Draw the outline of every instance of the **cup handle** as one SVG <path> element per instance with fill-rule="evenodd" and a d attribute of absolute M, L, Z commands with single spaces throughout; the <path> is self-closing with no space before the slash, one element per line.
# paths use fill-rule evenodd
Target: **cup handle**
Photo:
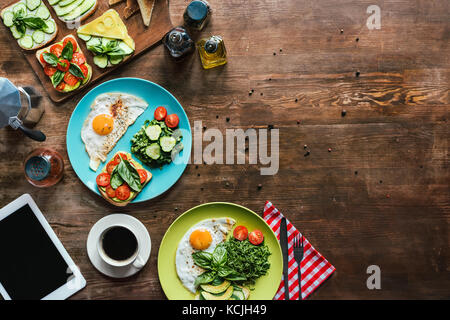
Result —
<path fill-rule="evenodd" d="M 138 255 L 135 260 L 134 259 L 133 265 L 135 268 L 139 269 L 143 268 L 145 264 L 142 258 Z"/>

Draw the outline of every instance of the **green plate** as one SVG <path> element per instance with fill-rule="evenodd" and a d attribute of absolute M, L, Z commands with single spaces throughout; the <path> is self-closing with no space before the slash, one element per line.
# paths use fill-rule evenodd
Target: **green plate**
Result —
<path fill-rule="evenodd" d="M 158 272 L 161 285 L 168 299 L 173 300 L 187 300 L 194 299 L 194 295 L 183 286 L 177 275 L 175 263 L 175 257 L 178 244 L 184 235 L 192 226 L 201 221 L 206 219 L 224 217 L 229 217 L 236 220 L 236 225 L 244 225 L 248 228 L 250 232 L 255 229 L 259 229 L 264 233 L 265 241 L 272 253 L 269 259 L 271 266 L 267 274 L 257 280 L 253 290 L 250 295 L 249 300 L 268 300 L 272 299 L 276 293 L 280 283 L 282 274 L 282 255 L 280 246 L 275 234 L 263 219 L 258 215 L 252 211 L 244 207 L 232 203 L 216 202 L 197 206 L 185 212 L 174 221 L 167 231 L 161 243 L 158 255 Z"/>

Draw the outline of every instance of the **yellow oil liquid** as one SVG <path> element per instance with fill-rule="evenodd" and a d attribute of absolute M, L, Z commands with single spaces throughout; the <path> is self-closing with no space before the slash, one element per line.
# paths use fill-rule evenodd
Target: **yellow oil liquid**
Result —
<path fill-rule="evenodd" d="M 201 40 L 197 42 L 197 46 L 201 61 L 204 69 L 208 69 L 223 65 L 227 63 L 227 54 L 225 46 L 223 39 L 219 36 L 212 36 L 212 37 Z"/>

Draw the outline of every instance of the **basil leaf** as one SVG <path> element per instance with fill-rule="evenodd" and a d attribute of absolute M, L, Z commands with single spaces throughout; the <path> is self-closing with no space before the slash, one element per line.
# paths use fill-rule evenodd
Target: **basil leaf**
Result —
<path fill-rule="evenodd" d="M 58 61 L 59 61 L 57 57 L 57 56 L 52 53 L 48 53 L 46 52 L 42 54 L 45 61 L 46 62 L 52 66 L 55 67 L 57 67 Z"/>
<path fill-rule="evenodd" d="M 72 59 L 73 53 L 73 45 L 71 41 L 68 41 L 64 48 L 63 49 L 61 53 L 61 57 L 70 61 Z"/>
<path fill-rule="evenodd" d="M 80 78 L 84 79 L 85 77 L 82 71 L 79 66 L 73 63 L 70 63 L 69 72 L 78 78 Z"/>
<path fill-rule="evenodd" d="M 247 279 L 246 277 L 240 274 L 233 270 L 231 273 L 223 277 L 224 278 L 227 280 L 232 281 L 246 281 Z"/>
<path fill-rule="evenodd" d="M 215 249 L 212 256 L 212 262 L 213 266 L 217 267 L 221 266 L 225 264 L 227 260 L 227 252 L 224 246 L 222 245 L 218 245 Z"/>
<path fill-rule="evenodd" d="M 140 192 L 142 188 L 142 186 L 140 182 L 140 178 L 139 174 L 135 168 L 130 164 L 128 160 L 123 160 L 118 164 L 117 168 L 118 172 L 123 180 L 135 191 Z"/>
<path fill-rule="evenodd" d="M 212 254 L 208 252 L 200 251 L 192 253 L 192 256 L 195 264 L 200 267 L 206 269 L 210 269 L 212 268 L 211 264 L 212 260 Z"/>
<path fill-rule="evenodd" d="M 198 276 L 195 280 L 195 282 L 194 284 L 196 287 L 201 284 L 204 284 L 212 282 L 216 277 L 216 273 L 213 271 L 207 271 Z"/>
<path fill-rule="evenodd" d="M 227 266 L 220 266 L 218 270 L 218 275 L 219 277 L 224 278 L 233 273 L 235 273 L 235 271 L 229 267 Z"/>
<path fill-rule="evenodd" d="M 20 34 L 24 35 L 26 31 L 26 27 L 25 24 L 20 21 L 16 23 L 15 22 L 16 28 Z"/>
<path fill-rule="evenodd" d="M 110 184 L 113 189 L 116 189 L 124 183 L 124 181 L 121 177 L 119 173 L 118 174 L 117 166 L 116 166 L 111 174 L 111 177 Z"/>
<path fill-rule="evenodd" d="M 56 87 L 60 84 L 64 77 L 64 72 L 62 72 L 59 70 L 57 70 L 53 75 L 51 79 L 53 86 Z"/>
<path fill-rule="evenodd" d="M 21 19 L 25 25 L 32 29 L 37 30 L 42 30 L 46 28 L 47 26 L 45 22 L 42 18 L 36 17 L 26 17 Z"/>
<path fill-rule="evenodd" d="M 118 49 L 108 52 L 107 53 L 108 56 L 118 56 L 125 55 L 125 53 L 122 49 L 118 48 Z"/>

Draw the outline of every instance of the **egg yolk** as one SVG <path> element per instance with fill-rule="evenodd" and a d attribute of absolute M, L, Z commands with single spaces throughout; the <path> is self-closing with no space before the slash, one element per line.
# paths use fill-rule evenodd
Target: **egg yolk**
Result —
<path fill-rule="evenodd" d="M 189 240 L 192 247 L 197 250 L 204 250 L 208 248 L 211 244 L 212 240 L 212 237 L 209 231 L 205 230 L 196 230 L 191 233 L 190 238 Z"/>
<path fill-rule="evenodd" d="M 113 123 L 114 123 L 113 119 L 110 115 L 104 114 L 100 114 L 93 119 L 92 125 L 95 132 L 100 135 L 106 135 L 110 133 L 113 129 Z"/>

